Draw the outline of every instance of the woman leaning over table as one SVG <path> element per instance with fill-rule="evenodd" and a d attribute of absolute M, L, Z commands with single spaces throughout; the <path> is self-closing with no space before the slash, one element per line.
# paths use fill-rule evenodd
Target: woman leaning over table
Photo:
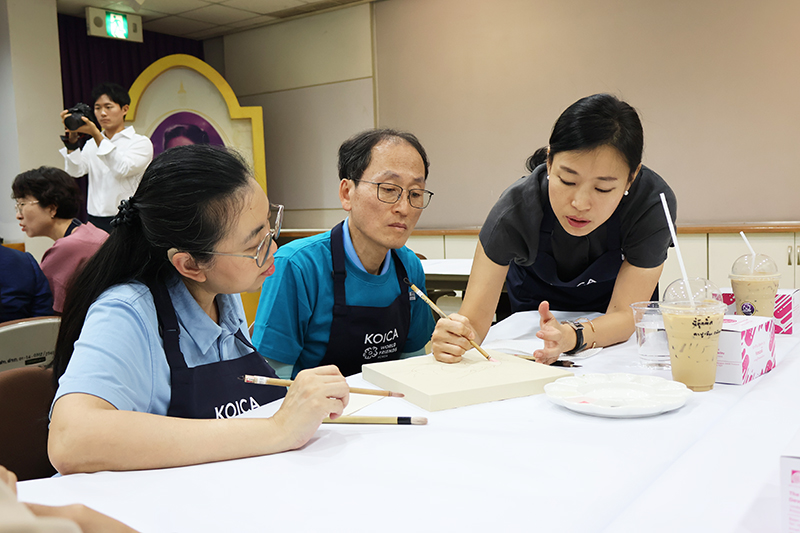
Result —
<path fill-rule="evenodd" d="M 635 329 L 630 303 L 651 299 L 654 295 L 671 240 L 659 193 L 665 193 L 674 221 L 677 209 L 675 196 L 662 178 L 642 164 L 643 130 L 636 109 L 611 95 L 599 94 L 580 99 L 565 110 L 556 121 L 547 147 L 538 151 L 527 162 L 532 173 L 510 186 L 495 204 L 481 230 L 466 293 L 459 313 L 439 321 L 432 337 L 432 351 L 439 361 L 456 363 L 470 346 L 465 336 L 481 342 L 487 333 L 505 281 L 513 312 L 539 309 L 541 330 L 536 335 L 544 341 L 544 348 L 533 353 L 537 360 L 550 365 L 562 353 L 575 353 L 586 348 L 610 345 L 627 340 Z M 592 321 L 557 322 L 550 310 L 598 312 L 605 314 Z"/>
<path fill-rule="evenodd" d="M 16 217 L 22 230 L 29 237 L 46 236 L 56 241 L 42 256 L 41 268 L 49 283 L 53 296 L 53 311 L 62 314 L 67 285 L 71 278 L 100 247 L 109 234 L 90 223 L 83 224 L 76 218 L 81 200 L 79 190 L 75 180 L 64 171 L 53 167 L 42 166 L 17 175 L 12 184 L 12 191 L 16 204 Z"/>
<path fill-rule="evenodd" d="M 58 387 L 51 414 L 49 452 L 52 463 L 62 473 L 160 468 L 267 454 L 301 447 L 312 436 L 325 416 L 338 417 L 349 400 L 348 386 L 335 366 L 321 367 L 301 372 L 290 389 L 250 385 L 239 379 L 243 374 L 275 375 L 262 356 L 251 346 L 239 292 L 256 290 L 273 271 L 273 242 L 281 226 L 268 222 L 282 211 L 282 206 L 272 206 L 240 157 L 232 152 L 206 145 L 178 147 L 164 152 L 149 165 L 134 196 L 120 205 L 111 236 L 76 278 L 67 295 L 54 363 Z M 270 419 L 227 419 L 234 415 L 285 396 L 281 409 Z"/>

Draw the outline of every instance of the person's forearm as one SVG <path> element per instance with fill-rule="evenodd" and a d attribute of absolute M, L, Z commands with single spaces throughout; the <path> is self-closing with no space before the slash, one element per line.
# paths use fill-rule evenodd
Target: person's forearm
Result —
<path fill-rule="evenodd" d="M 134 470 L 180 466 L 268 454 L 288 450 L 292 445 L 284 431 L 271 419 L 212 419 L 190 420 L 129 411 L 105 410 L 82 411 L 81 416 L 66 415 L 67 421 L 60 417 L 57 404 L 54 410 L 48 446 L 51 461 L 61 474 L 107 470 Z"/>
<path fill-rule="evenodd" d="M 634 330 L 634 325 L 632 312 L 626 310 L 614 311 L 601 316 L 591 321 L 591 325 L 585 320 L 583 332 L 584 340 L 587 348 L 591 348 L 593 344 L 597 347 L 604 347 L 627 341 L 630 337 Z"/>

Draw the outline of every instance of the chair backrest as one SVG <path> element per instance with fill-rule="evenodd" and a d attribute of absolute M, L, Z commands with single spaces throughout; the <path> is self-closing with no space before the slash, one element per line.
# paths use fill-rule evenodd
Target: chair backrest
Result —
<path fill-rule="evenodd" d="M 29 318 L 0 323 L 0 372 L 12 369 L 35 365 L 43 366 L 49 364 L 53 359 L 56 341 L 60 324 L 60 317 L 53 316 Z"/>
<path fill-rule="evenodd" d="M 55 388 L 53 382 L 53 371 L 39 366 L 20 367 L 0 373 L 0 464 L 17 474 L 19 481 L 52 476 L 56 471 L 49 461 L 47 451 L 48 427 L 49 422 L 48 418 L 50 406 L 55 395 Z"/>

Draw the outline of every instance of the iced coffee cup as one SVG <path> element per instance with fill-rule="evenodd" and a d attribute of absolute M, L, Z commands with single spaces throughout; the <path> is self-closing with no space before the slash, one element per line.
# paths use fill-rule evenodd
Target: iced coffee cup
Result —
<path fill-rule="evenodd" d="M 750 316 L 754 315 L 759 316 L 773 317 L 776 294 L 779 287 L 780 277 L 777 265 L 771 257 L 761 254 L 740 256 L 734 263 L 729 276 L 736 303 L 736 314 Z"/>
<path fill-rule="evenodd" d="M 666 332 L 673 380 L 683 383 L 693 391 L 707 391 L 712 389 L 715 381 L 719 338 L 726 306 L 722 301 L 722 293 L 715 284 L 704 278 L 692 278 L 687 281 L 680 279 L 673 282 L 666 289 L 660 307 Z"/>
<path fill-rule="evenodd" d="M 683 301 L 663 302 L 660 307 L 666 331 L 673 379 L 683 383 L 693 391 L 707 391 L 713 388 L 716 376 L 718 345 L 726 305 L 716 300 L 707 299 L 698 301 Z"/>

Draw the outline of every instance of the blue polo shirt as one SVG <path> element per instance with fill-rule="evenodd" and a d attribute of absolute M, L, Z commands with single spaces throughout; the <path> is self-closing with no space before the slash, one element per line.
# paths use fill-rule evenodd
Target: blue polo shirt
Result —
<path fill-rule="evenodd" d="M 153 297 L 146 285 L 136 281 L 110 287 L 90 306 L 81 333 L 66 371 L 60 379 L 54 402 L 66 394 L 75 393 L 91 394 L 107 401 L 118 409 L 167 415 L 171 396 L 170 371 L 159 330 Z M 175 278 L 167 285 L 179 324 L 180 348 L 189 367 L 242 357 L 252 351 L 233 336 L 240 328 L 247 339 L 247 324 L 240 296 L 236 294 L 221 294 L 216 297 L 219 311 L 219 324 L 215 323 L 199 306 L 180 279 Z"/>
<path fill-rule="evenodd" d="M 334 299 L 330 239 L 329 231 L 322 234 L 293 241 L 279 248 L 275 255 L 275 273 L 266 279 L 263 284 L 254 326 L 253 341 L 259 352 L 268 359 L 280 377 L 295 377 L 300 370 L 319 366 L 326 352 L 330 334 Z M 401 290 L 409 290 L 411 309 L 409 334 L 403 350 L 406 355 L 423 349 L 431 337 L 435 324 L 430 308 L 407 287 L 400 287 L 395 272 L 393 256 L 389 252 L 379 275 L 368 274 L 361 264 L 349 240 L 349 231 L 344 227 L 347 276 L 345 282 L 347 305 L 373 307 L 387 307 L 399 296 Z M 396 251 L 406 270 L 410 280 L 418 287 L 425 288 L 425 276 L 420 261 L 410 249 L 403 247 Z"/>

